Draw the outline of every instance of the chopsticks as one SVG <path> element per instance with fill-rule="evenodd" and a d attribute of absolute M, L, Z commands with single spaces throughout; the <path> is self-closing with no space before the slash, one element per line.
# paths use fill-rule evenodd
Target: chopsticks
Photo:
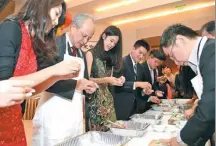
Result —
<path fill-rule="evenodd" d="M 117 123 L 115 123 L 109 120 L 107 120 L 107 122 L 118 127 L 119 128 L 121 128 L 125 129 L 125 127 L 124 126 Z"/>
<path fill-rule="evenodd" d="M 111 75 L 109 76 L 113 77 L 114 66 L 112 66 L 111 73 Z"/>

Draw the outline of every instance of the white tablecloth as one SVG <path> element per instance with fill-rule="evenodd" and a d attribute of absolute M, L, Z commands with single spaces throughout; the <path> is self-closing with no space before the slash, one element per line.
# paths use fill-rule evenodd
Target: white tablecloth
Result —
<path fill-rule="evenodd" d="M 180 129 L 178 128 L 174 125 L 168 125 L 168 120 L 171 116 L 171 114 L 164 114 L 161 120 L 161 125 L 166 125 L 166 129 L 165 132 L 155 132 L 152 127 L 151 125 L 147 128 L 145 133 L 142 137 L 136 138 L 132 138 L 134 139 L 130 140 L 126 146 L 148 146 L 149 144 L 152 140 L 163 139 L 168 139 L 172 137 L 176 136 L 177 133 Z M 206 145 L 206 146 L 210 146 L 210 142 L 209 141 Z M 173 133 L 169 132 L 172 131 L 175 130 L 176 132 L 171 132 Z M 150 110 L 146 112 L 150 112 L 153 110 Z M 154 112 L 156 112 L 155 110 Z"/>

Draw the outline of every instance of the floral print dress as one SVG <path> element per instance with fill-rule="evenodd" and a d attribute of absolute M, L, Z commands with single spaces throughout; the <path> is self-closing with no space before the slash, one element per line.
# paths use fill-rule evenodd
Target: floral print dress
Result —
<path fill-rule="evenodd" d="M 89 126 L 90 130 L 102 131 L 106 131 L 110 130 L 105 126 L 109 124 L 107 121 L 108 120 L 115 122 L 116 120 L 116 116 L 114 106 L 114 102 L 113 97 L 111 93 L 108 88 L 108 84 L 107 83 L 105 84 L 99 84 L 99 87 L 95 93 L 91 95 L 90 99 L 89 100 L 89 115 L 90 117 L 89 122 Z M 107 69 L 106 67 L 106 63 L 101 60 L 97 57 L 94 57 L 92 66 L 91 77 L 94 78 L 100 78 L 107 77 L 111 75 L 111 69 Z"/>

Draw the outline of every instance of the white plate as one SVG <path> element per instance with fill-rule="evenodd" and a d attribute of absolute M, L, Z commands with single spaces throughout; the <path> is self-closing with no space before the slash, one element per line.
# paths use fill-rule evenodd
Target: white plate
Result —
<path fill-rule="evenodd" d="M 166 129 L 166 125 L 153 125 L 151 126 L 154 131 L 157 132 L 164 132 Z"/>
<path fill-rule="evenodd" d="M 176 99 L 176 103 L 179 104 L 185 104 L 191 99 Z"/>

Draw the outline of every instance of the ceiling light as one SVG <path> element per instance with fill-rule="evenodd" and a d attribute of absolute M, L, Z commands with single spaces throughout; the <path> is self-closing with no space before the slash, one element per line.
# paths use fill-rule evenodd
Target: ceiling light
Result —
<path fill-rule="evenodd" d="M 160 17 L 169 15 L 178 13 L 183 12 L 194 10 L 207 7 L 214 6 L 215 4 L 215 2 L 208 2 L 210 3 L 197 4 L 199 5 L 185 6 L 184 8 L 171 10 L 167 11 L 157 12 L 159 13 L 154 13 L 147 15 L 142 16 L 134 18 L 127 19 L 113 22 L 112 24 L 115 25 L 119 25 L 127 23 L 135 22 L 137 21 L 150 19 Z"/>
<path fill-rule="evenodd" d="M 136 2 L 139 0 L 126 0 L 116 3 L 114 3 L 110 5 L 104 6 L 96 9 L 97 12 L 105 11 L 111 9 L 119 7 L 126 5 L 128 5 Z"/>

